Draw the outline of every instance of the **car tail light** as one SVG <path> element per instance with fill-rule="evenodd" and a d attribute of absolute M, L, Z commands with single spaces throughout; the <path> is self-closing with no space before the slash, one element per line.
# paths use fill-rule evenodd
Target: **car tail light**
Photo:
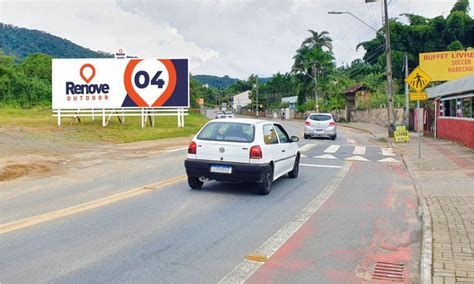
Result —
<path fill-rule="evenodd" d="M 311 123 L 309 121 L 305 121 L 304 125 L 305 123 L 305 126 L 311 126 Z"/>
<path fill-rule="evenodd" d="M 336 122 L 330 122 L 329 124 L 330 128 L 331 126 L 334 127 L 336 126 Z"/>
<path fill-rule="evenodd" d="M 193 141 L 192 141 L 189 146 L 188 149 L 188 154 L 196 154 L 197 148 L 197 144 Z"/>
<path fill-rule="evenodd" d="M 262 151 L 260 146 L 256 145 L 257 146 L 252 146 L 250 149 L 250 159 L 261 159 L 263 158 Z"/>

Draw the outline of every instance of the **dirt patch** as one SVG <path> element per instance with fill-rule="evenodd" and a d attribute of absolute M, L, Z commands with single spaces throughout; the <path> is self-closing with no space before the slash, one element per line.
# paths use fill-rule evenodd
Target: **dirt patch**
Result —
<path fill-rule="evenodd" d="M 31 164 L 11 164 L 13 165 L 8 165 L 4 167 L 0 173 L 0 182 L 5 181 L 16 179 L 20 177 L 28 175 L 37 173 L 40 174 L 46 173 L 51 171 L 50 167 L 46 166 L 47 165 Z"/>

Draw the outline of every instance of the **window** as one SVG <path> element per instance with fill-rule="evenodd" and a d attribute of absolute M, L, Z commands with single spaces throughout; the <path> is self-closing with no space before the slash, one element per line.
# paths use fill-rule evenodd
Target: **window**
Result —
<path fill-rule="evenodd" d="M 254 139 L 254 125 L 248 124 L 229 122 L 212 122 L 207 125 L 199 134 L 197 138 L 201 140 L 221 141 L 230 142 L 252 142 Z"/>
<path fill-rule="evenodd" d="M 263 126 L 264 143 L 267 144 L 278 144 L 278 139 L 275 130 L 271 124 L 268 124 Z"/>
<path fill-rule="evenodd" d="M 454 99 L 455 100 L 450 100 L 450 104 L 449 102 L 450 108 L 450 115 L 448 116 L 455 117 L 456 117 L 456 100 Z"/>
<path fill-rule="evenodd" d="M 474 118 L 474 96 L 470 95 L 469 97 L 466 97 L 454 99 L 450 99 L 441 101 L 440 108 L 440 115 L 447 117 L 455 117 Z"/>
<path fill-rule="evenodd" d="M 275 124 L 275 129 L 279 139 L 280 143 L 287 143 L 291 142 L 291 141 L 288 135 L 281 125 Z"/>
<path fill-rule="evenodd" d="M 331 120 L 331 116 L 329 115 L 324 115 L 319 114 L 315 115 L 311 115 L 308 117 L 312 120 L 317 121 L 326 121 Z"/>

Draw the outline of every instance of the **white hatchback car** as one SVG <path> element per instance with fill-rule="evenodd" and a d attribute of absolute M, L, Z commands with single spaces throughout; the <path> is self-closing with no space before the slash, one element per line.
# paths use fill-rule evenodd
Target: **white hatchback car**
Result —
<path fill-rule="evenodd" d="M 298 177 L 300 156 L 297 136 L 290 137 L 280 124 L 267 121 L 252 119 L 219 119 L 208 122 L 193 139 L 189 146 L 185 165 L 189 186 L 193 189 L 200 189 L 205 181 L 212 180 L 234 182 L 258 182 L 258 192 L 263 195 L 270 193 L 273 181 L 288 173 L 290 178 Z"/>

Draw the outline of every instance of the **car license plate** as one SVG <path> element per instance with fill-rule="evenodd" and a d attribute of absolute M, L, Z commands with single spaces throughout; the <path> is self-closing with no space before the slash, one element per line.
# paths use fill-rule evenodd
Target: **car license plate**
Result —
<path fill-rule="evenodd" d="M 232 172 L 232 168 L 231 166 L 219 165 L 211 165 L 210 172 L 217 173 L 231 174 Z"/>
<path fill-rule="evenodd" d="M 324 133 L 324 129 L 315 129 L 314 132 L 317 133 Z"/>

